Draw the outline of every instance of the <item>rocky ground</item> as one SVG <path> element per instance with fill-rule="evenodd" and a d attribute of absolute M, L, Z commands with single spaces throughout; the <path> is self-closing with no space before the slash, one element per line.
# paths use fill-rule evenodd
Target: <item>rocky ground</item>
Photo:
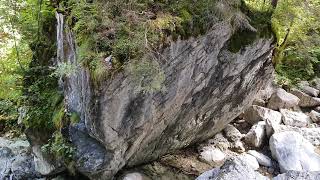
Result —
<path fill-rule="evenodd" d="M 311 83 L 305 82 L 301 82 L 297 88 L 286 90 L 272 86 L 260 92 L 250 108 L 245 111 L 222 131 L 210 139 L 195 146 L 167 155 L 152 163 L 132 168 L 128 168 L 120 172 L 116 179 L 133 180 L 138 180 L 161 179 L 165 180 L 172 179 L 185 179 L 208 180 L 212 179 L 221 180 L 261 180 L 265 179 L 284 180 L 294 179 L 313 180 L 320 179 L 320 98 L 318 98 L 320 87 L 320 79 L 315 79 Z M 31 154 L 30 145 L 24 136 L 18 139 L 0 138 L 0 179 L 72 179 L 60 174 L 49 177 L 45 177 L 38 172 L 43 168 L 39 159 L 36 158 Z M 76 179 L 84 179 L 79 177 Z"/>

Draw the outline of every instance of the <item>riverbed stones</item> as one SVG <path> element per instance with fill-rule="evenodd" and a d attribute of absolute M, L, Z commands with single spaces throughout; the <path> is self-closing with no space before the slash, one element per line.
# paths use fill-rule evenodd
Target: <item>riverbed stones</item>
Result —
<path fill-rule="evenodd" d="M 247 161 L 244 161 L 238 157 L 234 157 L 227 160 L 221 168 L 216 168 L 212 170 L 206 172 L 200 175 L 196 180 L 213 180 L 211 179 L 220 180 L 245 180 L 243 179 L 250 180 L 265 180 L 269 179 L 256 171 L 248 164 L 247 165 Z"/>
<path fill-rule="evenodd" d="M 292 94 L 287 92 L 283 89 L 282 88 L 278 88 L 273 94 L 269 100 L 267 107 L 274 110 L 278 110 L 282 108 L 293 108 L 297 106 L 298 106 L 299 102 L 300 101 L 298 97 Z"/>
<path fill-rule="evenodd" d="M 278 161 L 281 173 L 284 173 L 290 170 L 301 171 L 320 171 L 320 156 L 315 151 L 315 147 L 307 140 L 303 136 L 296 132 L 292 131 L 282 132 L 273 134 L 270 139 L 270 149 L 273 157 Z"/>
<path fill-rule="evenodd" d="M 280 111 L 282 115 L 283 119 L 282 119 L 285 125 L 301 127 L 306 127 L 311 121 L 312 120 L 308 116 L 301 112 L 295 112 L 290 110 L 284 109 L 280 109 Z"/>

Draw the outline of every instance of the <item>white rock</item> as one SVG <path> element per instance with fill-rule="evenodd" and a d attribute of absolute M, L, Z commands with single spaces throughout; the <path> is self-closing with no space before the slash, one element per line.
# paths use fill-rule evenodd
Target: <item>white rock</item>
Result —
<path fill-rule="evenodd" d="M 146 180 L 146 177 L 140 173 L 136 172 L 131 173 L 127 174 L 126 174 L 123 179 L 124 180 Z"/>
<path fill-rule="evenodd" d="M 227 138 L 234 142 L 235 142 L 241 139 L 241 138 L 245 135 L 241 134 L 241 132 L 232 125 L 230 124 L 228 124 L 223 131 L 224 131 L 225 134 Z"/>
<path fill-rule="evenodd" d="M 309 141 L 302 137 L 299 133 L 292 131 L 288 131 L 286 132 L 282 132 L 273 134 L 271 138 L 269 143 L 271 152 L 273 157 L 278 161 L 281 173 L 284 173 L 290 170 L 301 171 L 320 171 L 320 156 L 315 152 L 315 148 Z"/>
<path fill-rule="evenodd" d="M 236 150 L 234 151 L 241 153 L 245 152 L 245 148 L 243 143 L 241 142 L 243 141 L 238 140 L 240 141 L 237 141 L 232 144 L 234 149 Z"/>
<path fill-rule="evenodd" d="M 271 167 L 272 165 L 272 160 L 267 156 L 261 153 L 254 150 L 249 150 L 248 153 L 249 154 L 255 157 L 260 165 L 267 167 Z"/>
<path fill-rule="evenodd" d="M 300 101 L 298 97 L 292 94 L 285 91 L 284 89 L 278 88 L 273 94 L 270 99 L 268 104 L 267 107 L 271 109 L 276 110 L 283 108 L 293 108 L 296 106 L 298 106 L 299 102 Z"/>
<path fill-rule="evenodd" d="M 250 166 L 251 168 L 255 170 L 259 169 L 259 164 L 257 160 L 254 156 L 251 155 L 246 153 L 244 153 L 236 157 L 238 158 L 246 164 Z"/>
<path fill-rule="evenodd" d="M 299 133 L 300 134 L 311 143 L 315 146 L 320 146 L 320 129 L 319 127 L 315 128 L 305 128 L 295 127 L 284 125 L 279 125 L 275 130 L 275 132 L 279 132 L 294 131 Z"/>
<path fill-rule="evenodd" d="M 296 96 L 300 99 L 299 104 L 299 106 L 304 107 L 312 107 L 319 106 L 320 104 L 320 98 L 312 97 L 309 95 L 299 90 L 295 89 L 291 90 L 290 92 Z"/>
<path fill-rule="evenodd" d="M 309 115 L 313 122 L 317 123 L 320 122 L 320 113 L 316 111 L 312 110 L 309 114 Z"/>
<path fill-rule="evenodd" d="M 295 112 L 290 110 L 284 109 L 280 109 L 280 111 L 283 117 L 283 119 L 282 119 L 285 125 L 295 126 L 300 127 L 306 127 L 311 121 L 311 120 L 308 116 L 301 112 Z"/>
<path fill-rule="evenodd" d="M 250 130 L 245 136 L 245 141 L 250 144 L 254 146 L 255 147 L 260 147 L 263 143 L 263 141 L 266 135 L 266 125 L 264 121 L 260 121 L 260 122 L 252 126 Z"/>
<path fill-rule="evenodd" d="M 200 155 L 200 159 L 201 159 L 215 166 L 221 166 L 224 162 L 226 156 L 225 155 L 220 149 L 216 148 L 213 146 L 204 146 L 206 147 L 201 148 Z"/>
<path fill-rule="evenodd" d="M 272 121 L 278 122 L 280 125 L 281 121 L 281 117 L 282 117 L 281 113 L 278 112 L 270 109 L 255 105 L 254 105 L 249 108 L 249 109 L 245 111 L 244 115 L 244 119 L 251 124 L 254 124 L 260 121 L 264 120 L 264 121 L 268 119 Z"/>

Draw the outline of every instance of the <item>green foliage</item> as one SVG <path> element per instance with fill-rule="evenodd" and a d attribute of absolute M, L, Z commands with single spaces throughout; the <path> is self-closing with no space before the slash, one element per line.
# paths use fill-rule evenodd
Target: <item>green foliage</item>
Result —
<path fill-rule="evenodd" d="M 64 163 L 64 164 L 68 169 L 68 170 L 74 174 L 75 164 L 73 160 L 75 152 L 75 148 L 73 147 L 71 143 L 70 143 L 64 138 L 60 132 L 55 132 L 52 137 L 48 142 L 48 143 L 44 145 L 41 147 L 42 151 L 46 152 L 47 153 L 52 154 L 55 158 L 57 160 Z"/>
<path fill-rule="evenodd" d="M 64 62 L 60 64 L 56 67 L 56 68 L 52 75 L 56 76 L 57 77 L 66 77 L 64 76 L 68 77 L 76 73 L 78 68 L 76 65 L 70 63 L 66 63 Z"/>
<path fill-rule="evenodd" d="M 75 124 L 80 122 L 80 117 L 78 113 L 74 112 L 73 111 L 70 115 L 70 122 L 71 124 Z"/>

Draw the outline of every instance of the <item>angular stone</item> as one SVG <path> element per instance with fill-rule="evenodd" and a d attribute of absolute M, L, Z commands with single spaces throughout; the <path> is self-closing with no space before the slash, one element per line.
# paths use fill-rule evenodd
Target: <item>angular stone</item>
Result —
<path fill-rule="evenodd" d="M 282 108 L 286 108 L 288 109 L 293 108 L 296 106 L 298 106 L 299 102 L 300 101 L 298 97 L 292 94 L 285 91 L 284 89 L 278 88 L 273 94 L 270 99 L 268 103 L 267 107 L 274 110 L 278 110 Z"/>
<path fill-rule="evenodd" d="M 266 125 L 264 121 L 260 121 L 260 122 L 252 126 L 252 127 L 249 132 L 245 135 L 245 141 L 251 145 L 255 147 L 260 147 L 263 143 L 264 140 L 266 136 Z"/>
<path fill-rule="evenodd" d="M 312 107 L 319 106 L 320 104 L 320 98 L 312 97 L 309 95 L 299 90 L 295 89 L 291 90 L 290 92 L 296 96 L 300 99 L 299 104 L 299 106 L 304 107 Z"/>
<path fill-rule="evenodd" d="M 195 179 L 198 180 L 248 180 L 265 180 L 269 179 L 256 171 L 249 165 L 248 165 L 246 161 L 244 161 L 237 157 L 229 159 L 228 159 L 221 168 L 216 168 L 212 170 L 205 172 Z"/>
<path fill-rule="evenodd" d="M 295 112 L 290 110 L 284 109 L 280 109 L 280 111 L 283 117 L 283 121 L 285 125 L 301 127 L 306 127 L 311 121 L 311 120 L 308 116 L 301 112 Z"/>
<path fill-rule="evenodd" d="M 224 130 L 223 130 L 225 134 L 225 135 L 230 141 L 235 142 L 241 139 L 244 135 L 242 134 L 241 133 L 239 130 L 232 125 L 230 124 L 228 124 Z"/>
<path fill-rule="evenodd" d="M 319 180 L 320 178 L 320 172 L 310 172 L 294 171 L 288 171 L 288 172 L 281 174 L 273 178 L 273 180 Z"/>
<path fill-rule="evenodd" d="M 269 120 L 281 123 L 281 113 L 278 112 L 270 109 L 255 105 L 254 105 L 249 108 L 249 109 L 244 112 L 244 119 L 251 124 L 254 124 L 258 122 L 264 120 L 262 121 Z"/>
<path fill-rule="evenodd" d="M 273 134 L 270 139 L 270 149 L 273 157 L 278 161 L 281 173 L 284 173 L 290 170 L 301 171 L 320 171 L 320 156 L 315 151 L 315 147 L 311 143 L 298 133 L 293 131 L 282 132 Z"/>
<path fill-rule="evenodd" d="M 247 153 L 255 157 L 260 165 L 267 167 L 272 167 L 272 160 L 267 156 L 261 153 L 254 150 L 249 150 Z"/>
<path fill-rule="evenodd" d="M 320 113 L 316 111 L 312 110 L 309 114 L 310 117 L 314 123 L 316 123 L 320 122 Z"/>

